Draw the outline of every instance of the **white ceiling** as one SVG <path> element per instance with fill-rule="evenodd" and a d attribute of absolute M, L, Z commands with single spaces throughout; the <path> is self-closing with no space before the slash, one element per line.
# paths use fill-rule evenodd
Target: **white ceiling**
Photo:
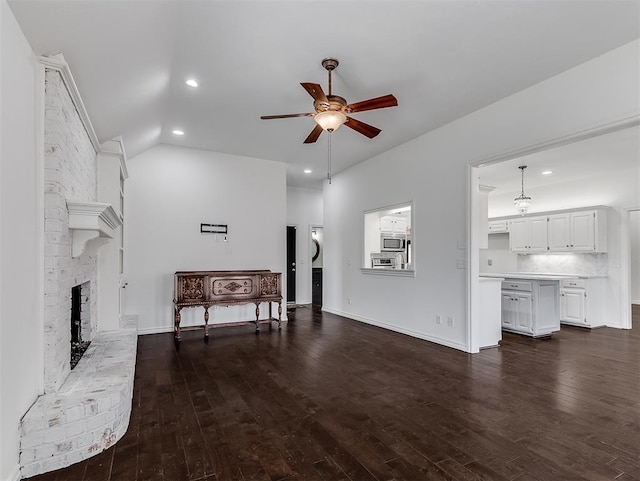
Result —
<path fill-rule="evenodd" d="M 312 112 L 312 101 L 299 82 L 319 83 L 327 90 L 322 58 L 335 56 L 341 62 L 333 77 L 333 93 L 345 97 L 350 103 L 391 93 L 397 97 L 400 106 L 352 115 L 383 130 L 372 140 L 344 127 L 332 134 L 332 161 L 335 173 L 516 92 L 640 37 L 640 2 L 636 0 L 551 0 L 296 1 L 14 0 L 8 2 L 37 55 L 64 53 L 100 140 L 122 135 L 130 158 L 161 142 L 285 162 L 289 186 L 319 188 L 327 170 L 327 133 L 314 144 L 302 144 L 314 124 L 311 118 L 260 121 L 260 115 Z M 189 76 L 199 79 L 200 87 L 192 90 L 183 83 Z M 179 139 L 170 133 L 177 127 L 187 132 Z M 310 176 L 301 173 L 306 167 L 314 171 Z"/>

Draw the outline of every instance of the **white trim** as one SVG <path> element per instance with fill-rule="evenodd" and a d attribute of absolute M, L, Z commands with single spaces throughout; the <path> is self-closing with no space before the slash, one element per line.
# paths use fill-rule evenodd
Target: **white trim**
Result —
<path fill-rule="evenodd" d="M 480 228 L 475 221 L 475 211 L 474 206 L 478 206 L 478 194 L 475 188 L 479 181 L 473 179 L 473 166 L 468 165 L 466 169 L 466 185 L 467 189 L 466 202 L 466 214 L 467 234 L 466 245 L 469 247 L 466 252 L 466 257 L 467 267 L 465 305 L 467 323 L 465 327 L 465 351 L 470 353 L 477 352 L 474 348 L 472 329 L 473 325 L 472 320 L 476 320 L 477 324 L 479 317 L 479 300 L 478 296 L 480 291 L 478 278 L 479 268 L 479 252 L 478 241 L 476 233 Z"/>
<path fill-rule="evenodd" d="M 469 162 L 470 165 L 475 166 L 486 165 L 509 160 L 563 145 L 576 142 L 633 126 L 640 125 L 640 116 L 634 114 L 630 116 L 608 122 L 604 124 L 562 136 L 549 139 L 524 147 L 500 153 L 474 161 Z"/>
<path fill-rule="evenodd" d="M 120 160 L 120 168 L 125 181 L 128 177 L 127 158 L 122 138 L 123 137 L 119 136 L 112 139 L 101 144 L 101 154 L 105 156 L 115 157 Z M 111 149 L 113 143 L 115 143 L 115 149 Z"/>
<path fill-rule="evenodd" d="M 20 481 L 21 478 L 20 465 L 18 464 L 17 463 L 9 474 L 8 478 L 6 478 L 6 481 Z"/>
<path fill-rule="evenodd" d="M 466 352 L 465 345 L 435 336 L 426 335 L 424 333 L 403 328 L 390 324 L 365 317 L 356 315 L 333 309 L 323 307 L 322 311 L 337 315 L 349 319 L 361 322 L 413 337 L 431 342 L 465 352 Z"/>
<path fill-rule="evenodd" d="M 138 336 L 144 335 L 164 333 L 169 333 L 174 331 L 174 327 L 172 326 L 166 326 L 164 327 L 154 327 L 142 328 L 138 328 Z"/>
<path fill-rule="evenodd" d="M 36 203 L 37 207 L 37 221 L 38 225 L 37 236 L 37 241 L 39 248 L 37 255 L 38 274 L 36 282 L 38 295 L 36 299 L 38 316 L 36 321 L 38 328 L 34 334 L 38 348 L 34 354 L 40 375 L 38 381 L 38 393 L 42 395 L 45 391 L 44 321 L 45 317 L 45 197 L 45 90 L 45 66 L 37 66 L 35 102 L 36 111 L 35 115 L 36 127 L 35 137 L 36 153 L 36 181 L 38 186 Z"/>
<path fill-rule="evenodd" d="M 86 250 L 89 256 L 96 254 L 97 248 L 106 243 L 108 239 L 112 239 L 115 234 L 115 229 L 121 225 L 121 221 L 110 204 L 91 202 L 77 202 L 66 200 L 68 212 L 69 224 L 69 228 L 72 232 L 72 257 L 78 257 Z"/>
<path fill-rule="evenodd" d="M 82 100 L 78 89 L 69 67 L 62 53 L 60 53 L 49 57 L 39 56 L 38 61 L 47 68 L 58 71 L 60 74 L 83 124 L 96 153 L 101 153 L 101 148 L 100 143 L 90 120 L 88 113 Z"/>
<path fill-rule="evenodd" d="M 167 333 L 174 333 L 174 326 L 172 325 L 170 326 L 158 326 L 143 328 L 138 328 L 137 332 L 139 336 L 144 335 L 156 334 Z M 203 325 L 201 324 L 195 324 L 193 325 L 183 325 L 180 327 L 187 328 L 184 332 L 193 328 L 197 328 Z M 213 334 L 213 329 L 218 329 L 214 327 L 216 323 L 209 322 L 210 332 L 210 336 L 214 335 Z M 289 321 L 283 314 L 282 321 L 283 324 Z M 262 321 L 267 319 L 261 319 Z M 221 323 L 225 323 L 222 320 Z M 232 325 L 227 327 L 233 327 Z M 273 322 L 272 325 L 273 328 Z"/>

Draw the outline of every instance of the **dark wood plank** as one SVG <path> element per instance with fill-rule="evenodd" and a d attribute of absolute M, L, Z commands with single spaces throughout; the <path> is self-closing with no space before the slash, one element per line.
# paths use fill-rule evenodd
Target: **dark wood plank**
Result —
<path fill-rule="evenodd" d="M 633 306 L 634 330 L 564 328 L 550 339 L 538 340 L 506 333 L 500 347 L 472 355 L 308 308 L 290 310 L 290 320 L 281 331 L 266 329 L 254 336 L 251 326 L 216 329 L 206 344 L 199 332 L 184 332 L 180 346 L 174 345 L 172 333 L 139 337 L 132 415 L 128 431 L 115 446 L 93 458 L 61 470 L 35 477 L 30 481 L 248 481 L 422 481 L 427 480 L 557 481 L 640 480 L 640 307 Z"/>

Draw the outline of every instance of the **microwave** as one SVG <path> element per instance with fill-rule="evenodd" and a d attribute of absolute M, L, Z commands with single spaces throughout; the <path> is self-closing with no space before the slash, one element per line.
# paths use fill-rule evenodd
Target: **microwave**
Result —
<path fill-rule="evenodd" d="M 393 237 L 381 236 L 381 243 L 380 248 L 382 252 L 404 252 L 406 247 L 406 242 L 404 238 L 398 237 Z"/>

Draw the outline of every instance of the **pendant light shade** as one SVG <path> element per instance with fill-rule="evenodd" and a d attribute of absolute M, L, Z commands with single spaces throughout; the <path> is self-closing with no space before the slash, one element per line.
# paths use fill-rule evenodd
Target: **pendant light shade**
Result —
<path fill-rule="evenodd" d="M 527 167 L 525 164 L 524 166 L 520 166 L 517 168 L 521 169 L 521 184 L 522 188 L 520 196 L 514 199 L 514 203 L 519 214 L 524 216 L 527 212 L 531 204 L 531 197 L 525 196 L 524 191 L 524 171 Z"/>
<path fill-rule="evenodd" d="M 331 132 L 335 131 L 341 125 L 346 122 L 346 116 L 343 112 L 327 110 L 322 112 L 317 113 L 314 117 L 314 119 L 319 126 L 324 130 Z"/>

